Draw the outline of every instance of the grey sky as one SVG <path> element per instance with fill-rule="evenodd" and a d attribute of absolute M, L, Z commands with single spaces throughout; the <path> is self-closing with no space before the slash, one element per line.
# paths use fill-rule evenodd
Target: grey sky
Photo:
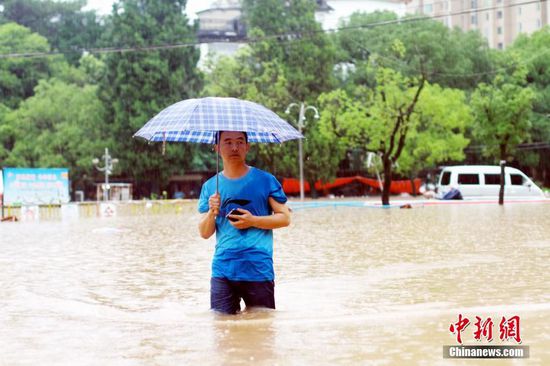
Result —
<path fill-rule="evenodd" d="M 203 10 L 209 8 L 210 4 L 214 2 L 214 0 L 188 0 L 186 8 L 188 17 L 192 20 L 196 18 L 195 12 Z M 113 0 L 88 0 L 87 9 L 93 9 L 97 10 L 101 14 L 109 14 L 111 10 Z"/>

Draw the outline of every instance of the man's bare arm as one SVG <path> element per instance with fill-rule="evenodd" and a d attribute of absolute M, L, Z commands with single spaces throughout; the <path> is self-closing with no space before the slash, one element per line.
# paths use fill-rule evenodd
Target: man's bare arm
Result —
<path fill-rule="evenodd" d="M 215 232 L 216 229 L 215 224 L 216 217 L 219 212 L 220 202 L 220 198 L 218 192 L 209 197 L 209 211 L 202 216 L 199 225 L 199 231 L 202 238 L 207 239 L 211 237 Z"/>
<path fill-rule="evenodd" d="M 210 211 L 204 214 L 203 214 L 199 223 L 199 228 L 200 236 L 205 239 L 207 239 L 211 237 L 215 232 L 215 223 L 216 215 L 212 213 Z"/>

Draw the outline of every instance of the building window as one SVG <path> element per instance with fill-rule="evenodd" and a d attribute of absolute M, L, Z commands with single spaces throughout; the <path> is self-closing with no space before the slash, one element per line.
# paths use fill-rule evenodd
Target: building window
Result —
<path fill-rule="evenodd" d="M 541 28 L 541 20 L 539 19 L 537 19 L 537 29 Z"/>
<path fill-rule="evenodd" d="M 497 11 L 497 19 L 502 19 L 503 15 L 503 12 L 501 11 Z"/>
<path fill-rule="evenodd" d="M 477 15 L 475 14 L 471 16 L 471 24 L 473 25 L 477 25 Z"/>
<path fill-rule="evenodd" d="M 503 44 L 504 43 L 500 42 L 498 44 L 498 49 L 502 50 L 503 48 Z"/>
<path fill-rule="evenodd" d="M 431 4 L 425 4 L 424 7 L 424 13 L 432 13 L 433 9 L 433 5 Z"/>
<path fill-rule="evenodd" d="M 486 16 L 486 20 L 489 21 L 490 17 L 489 13 L 487 11 Z"/>
<path fill-rule="evenodd" d="M 521 15 L 522 14 L 522 10 L 521 7 L 518 7 L 518 14 Z"/>
<path fill-rule="evenodd" d="M 477 0 L 471 0 L 471 7 L 472 9 L 476 9 L 477 7 Z"/>
<path fill-rule="evenodd" d="M 518 32 L 522 32 L 522 24 L 520 21 L 518 24 Z"/>
<path fill-rule="evenodd" d="M 498 35 L 502 34 L 502 27 L 497 27 L 497 34 L 500 34 Z"/>

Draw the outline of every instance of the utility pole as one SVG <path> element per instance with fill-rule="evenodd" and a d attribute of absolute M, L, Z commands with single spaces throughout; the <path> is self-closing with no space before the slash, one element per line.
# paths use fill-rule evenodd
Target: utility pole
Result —
<path fill-rule="evenodd" d="M 319 118 L 319 114 L 317 109 L 313 106 L 306 106 L 304 102 L 298 103 L 291 103 L 287 108 L 285 112 L 286 114 L 290 114 L 290 112 L 293 107 L 299 107 L 299 115 L 297 123 L 298 132 L 302 133 L 302 129 L 304 128 L 306 123 L 306 119 L 305 115 L 308 110 L 313 110 L 315 113 L 314 118 L 317 119 Z M 303 162 L 303 150 L 302 139 L 298 139 L 299 149 L 299 163 L 300 185 L 300 199 L 304 201 L 304 185 Z M 313 189 L 313 187 L 310 188 Z"/>
<path fill-rule="evenodd" d="M 97 170 L 105 172 L 105 182 L 103 188 L 104 193 L 103 196 L 104 201 L 109 201 L 109 192 L 110 188 L 109 183 L 109 175 L 112 174 L 113 168 L 115 164 L 119 162 L 117 158 L 112 158 L 109 152 L 108 148 L 105 148 L 105 153 L 103 156 L 104 163 L 103 167 L 98 166 L 100 161 L 98 158 L 93 158 L 92 162 Z"/>

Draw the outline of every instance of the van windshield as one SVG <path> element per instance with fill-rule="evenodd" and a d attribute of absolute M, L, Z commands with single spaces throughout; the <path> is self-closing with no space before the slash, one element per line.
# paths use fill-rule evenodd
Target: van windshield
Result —
<path fill-rule="evenodd" d="M 445 186 L 450 184 L 450 179 L 451 173 L 447 171 L 443 173 L 441 178 L 440 185 Z"/>
<path fill-rule="evenodd" d="M 523 185 L 524 181 L 523 176 L 519 174 L 511 174 L 510 176 L 511 180 L 511 184 L 514 185 Z"/>

